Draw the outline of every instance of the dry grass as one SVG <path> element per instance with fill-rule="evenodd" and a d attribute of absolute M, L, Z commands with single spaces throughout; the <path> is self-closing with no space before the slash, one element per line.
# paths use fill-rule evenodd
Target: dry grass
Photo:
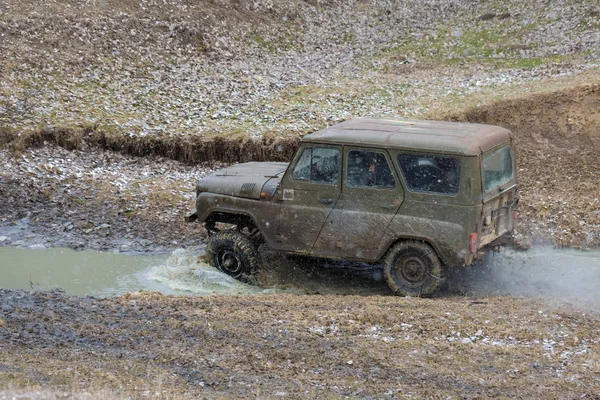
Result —
<path fill-rule="evenodd" d="M 83 390 L 57 391 L 49 390 L 43 387 L 43 385 L 37 385 L 26 388 L 18 389 L 13 389 L 9 388 L 5 390 L 0 390 L 0 400 L 34 399 L 41 400 L 57 400 L 61 399 L 80 400 L 119 400 L 129 398 L 132 396 L 127 396 L 119 395 L 115 392 L 99 388 L 95 390 Z"/>
<path fill-rule="evenodd" d="M 550 96 L 554 93 L 560 93 L 571 89 L 600 83 L 600 67 L 589 69 L 577 74 L 566 76 L 553 76 L 517 82 L 494 85 L 482 87 L 472 91 L 455 92 L 433 98 L 427 98 L 422 105 L 428 111 L 422 116 L 426 118 L 446 120 L 451 119 L 456 119 L 456 116 L 479 107 L 505 101 L 509 102 L 524 97 L 535 95 L 545 95 Z"/>
<path fill-rule="evenodd" d="M 178 137 L 164 136 L 149 136 L 141 137 L 124 135 L 111 130 L 91 126 L 83 128 L 47 128 L 26 131 L 16 134 L 14 130 L 6 128 L 0 129 L 0 144 L 8 145 L 14 152 L 18 153 L 28 148 L 42 146 L 49 143 L 58 145 L 69 150 L 80 150 L 87 146 L 118 152 L 134 156 L 157 156 L 164 157 L 190 164 L 219 161 L 231 163 L 256 160 L 287 161 L 292 157 L 299 144 L 299 137 L 295 135 L 268 135 L 260 137 L 253 137 L 241 134 L 230 136 L 219 135 Z"/>

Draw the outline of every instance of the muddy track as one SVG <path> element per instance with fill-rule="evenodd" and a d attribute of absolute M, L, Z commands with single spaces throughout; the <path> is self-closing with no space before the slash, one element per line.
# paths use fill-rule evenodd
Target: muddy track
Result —
<path fill-rule="evenodd" d="M 313 398 L 350 397 L 371 398 L 517 396 L 530 398 L 596 396 L 597 390 L 599 344 L 597 334 L 600 326 L 596 317 L 574 313 L 570 308 L 553 308 L 541 301 L 515 298 L 448 298 L 443 301 L 388 297 L 263 295 L 238 297 L 179 298 L 154 294 L 132 294 L 113 299 L 73 298 L 61 292 L 31 293 L 0 290 L 0 387 L 10 382 L 33 391 L 43 386 L 73 393 L 113 388 L 108 397 L 149 397 L 172 398 L 206 396 L 213 398 Z"/>

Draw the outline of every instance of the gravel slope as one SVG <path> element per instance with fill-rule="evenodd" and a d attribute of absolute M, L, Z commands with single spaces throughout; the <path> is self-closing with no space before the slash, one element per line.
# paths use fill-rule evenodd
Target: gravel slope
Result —
<path fill-rule="evenodd" d="M 4 56 L 0 62 L 0 123 L 21 130 L 41 126 L 101 126 L 124 135 L 248 135 L 306 133 L 338 120 L 370 115 L 421 116 L 428 111 L 432 100 L 534 81 L 545 77 L 571 75 L 597 66 L 600 46 L 600 10 L 595 1 L 557 2 L 437 1 L 413 0 L 400 3 L 344 1 L 279 1 L 165 2 L 117 0 L 90 1 L 59 0 L 55 2 L 8 0 L 0 4 L 0 50 Z"/>
<path fill-rule="evenodd" d="M 404 2 L 280 1 L 163 2 L 118 0 L 88 1 L 5 0 L 0 5 L 0 131 L 0 144 L 8 145 L 0 172 L 0 189 L 9 201 L 3 206 L 2 226 L 23 228 L 1 234 L 4 244 L 85 246 L 94 248 L 153 249 L 180 243 L 194 243 L 198 234 L 183 225 L 181 216 L 194 207 L 190 199 L 194 179 L 201 177 L 205 169 L 173 164 L 161 156 L 192 163 L 257 159 L 290 160 L 298 136 L 347 118 L 371 116 L 417 117 L 472 120 L 508 126 L 519 135 L 520 158 L 525 205 L 525 235 L 564 246 L 589 247 L 598 246 L 598 188 L 593 169 L 597 140 L 588 147 L 579 140 L 582 136 L 598 137 L 597 93 L 582 99 L 566 94 L 574 102 L 554 107 L 551 101 L 527 100 L 511 102 L 515 96 L 547 92 L 546 98 L 560 97 L 566 87 L 599 83 L 600 11 L 595 1 L 558 2 L 436 1 L 413 0 Z M 508 99 L 491 109 L 528 110 L 534 118 L 511 119 L 511 115 L 477 112 L 478 106 Z M 591 158 L 582 176 L 576 154 L 560 154 L 565 145 L 554 139 L 568 134 L 567 148 L 579 148 Z M 142 160 L 95 151 L 94 146 L 140 156 L 159 156 Z M 52 141 L 74 151 L 26 149 Z M 547 208 L 575 216 L 549 221 L 543 214 Z M 580 119 L 576 110 L 581 103 L 593 117 Z M 95 166 L 110 168 L 107 180 Z M 553 200 L 553 189 L 541 196 L 550 186 L 563 193 Z M 31 230 L 50 239 L 29 238 Z M 549 127 L 551 135 L 539 133 L 539 126 Z M 579 174 L 578 188 L 568 189 Z M 148 179 L 137 179 L 139 167 Z M 42 203 L 50 212 L 39 212 Z M 551 158 L 553 169 L 545 168 Z"/>

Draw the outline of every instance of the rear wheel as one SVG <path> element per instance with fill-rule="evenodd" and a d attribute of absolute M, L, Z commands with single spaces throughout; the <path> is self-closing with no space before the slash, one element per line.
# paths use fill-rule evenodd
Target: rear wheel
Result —
<path fill-rule="evenodd" d="M 386 278 L 388 285 L 394 294 L 402 296 L 421 297 L 426 297 L 431 295 L 441 288 L 445 280 L 443 267 L 434 250 L 428 245 L 422 242 L 412 241 L 406 241 L 394 245 L 384 260 L 384 269 Z"/>
<path fill-rule="evenodd" d="M 244 283 L 257 284 L 256 274 L 260 265 L 260 259 L 256 248 L 250 239 L 245 235 L 236 231 L 221 231 L 213 234 L 209 239 L 206 250 L 210 265 Z"/>

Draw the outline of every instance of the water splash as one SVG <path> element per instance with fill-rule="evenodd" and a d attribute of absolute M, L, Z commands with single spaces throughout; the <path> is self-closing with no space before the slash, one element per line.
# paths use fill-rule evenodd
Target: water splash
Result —
<path fill-rule="evenodd" d="M 502 294 L 523 295 L 540 297 L 573 303 L 600 304 L 600 251 L 590 251 L 586 252 L 568 249 L 557 249 L 549 247 L 536 247 L 526 252 L 504 249 L 497 253 L 490 253 L 483 265 L 457 270 L 452 275 L 450 279 L 450 288 L 469 294 Z"/>
<path fill-rule="evenodd" d="M 205 253 L 203 248 L 190 248 L 186 249 L 177 249 L 162 263 L 149 269 L 146 273 L 147 277 L 167 287 L 175 293 L 182 294 L 210 295 L 215 294 L 231 294 L 235 295 L 246 294 L 275 293 L 277 289 L 264 289 L 242 283 L 210 266 L 203 260 Z"/>

